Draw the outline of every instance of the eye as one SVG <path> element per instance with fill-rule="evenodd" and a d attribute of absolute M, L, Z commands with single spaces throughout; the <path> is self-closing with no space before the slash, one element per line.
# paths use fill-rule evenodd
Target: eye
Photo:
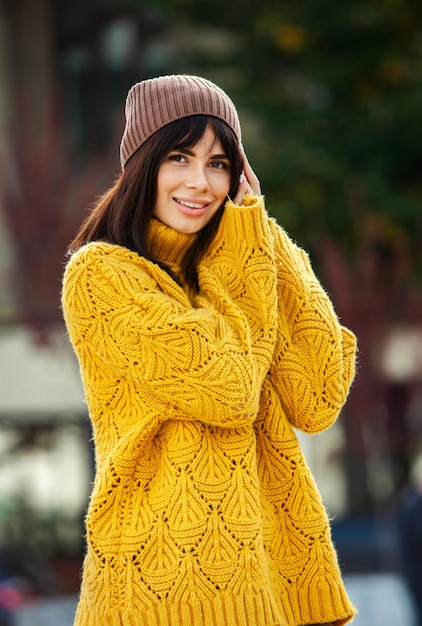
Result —
<path fill-rule="evenodd" d="M 186 157 L 182 154 L 178 153 L 170 153 L 172 154 L 168 155 L 167 160 L 179 163 L 180 162 L 181 163 L 186 161 Z"/>
<path fill-rule="evenodd" d="M 220 160 L 215 160 L 217 161 L 213 161 L 210 163 L 210 167 L 214 169 L 219 169 L 224 170 L 229 168 L 230 166 L 228 162 Z"/>

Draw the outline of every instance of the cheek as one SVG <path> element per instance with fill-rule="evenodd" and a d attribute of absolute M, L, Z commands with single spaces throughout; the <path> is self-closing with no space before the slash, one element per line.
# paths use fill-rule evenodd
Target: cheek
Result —
<path fill-rule="evenodd" d="M 156 181 L 157 189 L 158 194 L 162 193 L 166 193 L 173 188 L 179 185 L 180 181 L 183 177 L 183 173 L 175 168 L 168 168 L 165 163 L 159 168 Z"/>
<path fill-rule="evenodd" d="M 222 176 L 216 181 L 216 183 L 215 190 L 219 192 L 217 193 L 223 197 L 226 197 L 228 194 L 230 190 L 231 184 L 231 178 L 230 174 L 226 174 L 228 175 Z"/>
<path fill-rule="evenodd" d="M 169 185 L 169 178 L 168 174 L 164 171 L 163 170 L 159 170 L 157 177 L 156 186 L 157 190 L 157 194 L 163 193 L 165 190 Z"/>

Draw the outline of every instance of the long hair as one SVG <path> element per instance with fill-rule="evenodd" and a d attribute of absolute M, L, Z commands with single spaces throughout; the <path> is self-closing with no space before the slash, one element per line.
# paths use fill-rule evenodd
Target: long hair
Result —
<path fill-rule="evenodd" d="M 148 139 L 129 159 L 123 172 L 119 175 L 114 184 L 99 200 L 83 223 L 78 233 L 70 245 L 69 252 L 73 253 L 81 246 L 92 241 L 102 241 L 123 246 L 157 264 L 175 279 L 174 275 L 166 265 L 155 258 L 148 246 L 148 229 L 155 205 L 157 193 L 157 176 L 160 165 L 171 151 L 190 148 L 198 143 L 209 125 L 214 130 L 216 137 L 220 141 L 231 164 L 231 177 L 229 197 L 235 196 L 243 166 L 239 143 L 233 131 L 225 122 L 212 116 L 196 115 L 175 121 L 163 127 Z M 181 268 L 184 279 L 191 288 L 198 291 L 198 264 L 210 245 L 216 233 L 224 208 L 224 202 L 207 225 L 201 230 L 182 260 Z"/>

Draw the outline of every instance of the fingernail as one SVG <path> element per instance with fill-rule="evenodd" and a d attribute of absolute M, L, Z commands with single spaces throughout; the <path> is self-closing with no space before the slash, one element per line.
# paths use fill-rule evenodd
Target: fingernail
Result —
<path fill-rule="evenodd" d="M 239 179 L 239 183 L 242 183 L 244 181 L 245 177 L 243 170 L 242 172 Z"/>

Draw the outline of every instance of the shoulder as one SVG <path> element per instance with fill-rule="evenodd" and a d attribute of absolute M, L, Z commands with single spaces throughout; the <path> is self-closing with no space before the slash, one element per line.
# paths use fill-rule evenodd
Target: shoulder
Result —
<path fill-rule="evenodd" d="M 269 215 L 268 220 L 268 226 L 273 235 L 275 243 L 278 248 L 282 248 L 288 245 L 296 245 L 293 240 L 284 228 L 280 225 L 278 223 L 275 217 L 270 217 Z"/>
<path fill-rule="evenodd" d="M 126 262 L 127 263 L 135 262 L 141 258 L 138 254 L 122 246 L 99 241 L 94 241 L 82 246 L 75 252 L 71 256 L 65 269 L 70 269 L 78 267 L 91 266 L 98 264 Z"/>
<path fill-rule="evenodd" d="M 155 265 L 135 252 L 121 246 L 104 242 L 96 241 L 84 245 L 71 256 L 66 266 L 64 274 L 64 285 L 75 281 L 85 283 L 99 281 L 116 285 L 121 285 L 122 279 L 130 282 L 145 283 L 152 288 L 156 283 L 153 277 Z"/>
<path fill-rule="evenodd" d="M 283 227 L 278 224 L 275 218 L 269 216 L 268 220 L 269 226 L 274 238 L 274 245 L 276 257 L 279 263 L 284 261 L 288 263 L 298 264 L 307 272 L 311 271 L 311 260 L 308 252 L 304 249 L 291 237 Z"/>

